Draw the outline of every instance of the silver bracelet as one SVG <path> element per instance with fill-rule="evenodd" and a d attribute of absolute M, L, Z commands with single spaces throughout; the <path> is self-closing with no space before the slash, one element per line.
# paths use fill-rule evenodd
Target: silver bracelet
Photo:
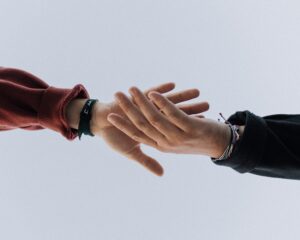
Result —
<path fill-rule="evenodd" d="M 233 125 L 223 117 L 222 113 L 219 113 L 224 120 L 225 120 L 225 124 L 228 124 L 231 130 L 231 138 L 230 143 L 227 147 L 222 155 L 218 158 L 210 158 L 214 161 L 216 161 L 226 159 L 230 157 L 233 151 L 234 147 L 236 143 L 240 138 L 239 131 L 239 127 L 237 125 Z M 217 120 L 220 121 L 220 119 Z"/>

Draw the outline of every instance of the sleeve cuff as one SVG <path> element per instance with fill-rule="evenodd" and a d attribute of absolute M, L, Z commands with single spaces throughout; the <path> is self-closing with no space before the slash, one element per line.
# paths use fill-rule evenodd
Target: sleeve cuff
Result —
<path fill-rule="evenodd" d="M 74 99 L 79 98 L 90 98 L 89 94 L 83 85 L 77 84 L 71 89 L 58 88 L 51 86 L 46 89 L 44 93 L 39 107 L 38 114 L 38 121 L 43 127 L 48 128 L 60 133 L 68 140 L 74 140 L 78 135 L 77 130 L 69 127 L 67 123 L 66 112 L 66 107 L 69 102 Z"/>
<path fill-rule="evenodd" d="M 217 165 L 227 166 L 232 168 L 240 173 L 244 173 L 252 171 L 260 160 L 262 159 L 263 154 L 266 140 L 267 136 L 267 125 L 264 119 L 254 114 L 249 111 L 239 111 L 229 117 L 228 121 L 232 124 L 239 125 L 245 125 L 244 133 L 239 141 L 237 142 L 231 155 L 228 159 L 213 161 Z"/>

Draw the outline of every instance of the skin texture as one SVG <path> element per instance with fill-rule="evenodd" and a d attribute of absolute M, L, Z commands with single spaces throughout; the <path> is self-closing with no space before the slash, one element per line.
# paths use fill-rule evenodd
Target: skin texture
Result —
<path fill-rule="evenodd" d="M 163 152 L 207 155 L 216 158 L 220 156 L 230 142 L 230 128 L 226 124 L 200 116 L 190 116 L 186 113 L 178 108 L 175 104 L 157 91 L 152 91 L 145 94 L 135 87 L 130 88 L 131 100 L 124 93 L 120 92 L 115 93 L 116 100 L 123 111 L 127 118 L 115 113 L 109 113 L 108 118 L 111 124 L 136 141 L 153 147 Z M 208 103 L 201 103 L 197 110 L 201 113 L 209 109 Z"/>
<path fill-rule="evenodd" d="M 120 106 L 116 100 L 110 103 L 104 103 L 98 102 L 94 105 L 91 122 L 90 124 L 92 133 L 100 137 L 113 149 L 122 155 L 143 165 L 147 169 L 158 176 L 162 176 L 164 171 L 161 165 L 154 159 L 143 152 L 140 147 L 143 142 L 132 138 L 115 126 L 108 116 L 111 114 L 115 114 L 125 121 L 130 122 L 130 121 L 127 115 Z M 166 83 L 150 89 L 142 93 L 146 96 L 152 91 L 158 92 L 162 94 L 167 93 L 166 98 L 174 104 L 180 103 L 195 98 L 199 96 L 199 90 L 195 89 L 190 89 L 174 93 L 168 93 L 176 87 L 174 83 Z M 66 112 L 69 125 L 73 128 L 78 129 L 79 117 L 80 112 L 86 100 L 87 99 L 78 99 L 72 101 L 67 107 Z M 182 105 L 176 105 L 179 109 L 187 114 L 197 114 L 208 110 L 209 106 L 207 102 L 202 103 Z M 135 105 L 135 100 L 131 98 L 127 98 L 131 103 Z M 204 115 L 198 115 L 197 118 L 204 118 Z M 132 131 L 136 132 L 138 129 L 134 127 Z"/>

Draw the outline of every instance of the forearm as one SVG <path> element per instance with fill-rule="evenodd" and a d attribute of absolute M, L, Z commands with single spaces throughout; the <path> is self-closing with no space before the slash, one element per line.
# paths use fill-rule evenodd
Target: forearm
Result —
<path fill-rule="evenodd" d="M 72 140 L 76 138 L 76 132 L 67 126 L 65 115 L 65 104 L 66 104 L 73 99 L 80 98 L 88 98 L 89 96 L 87 91 L 82 84 L 78 84 L 72 88 L 58 88 L 51 86 L 40 78 L 20 69 L 10 68 L 0 68 L 0 100 L 1 104 L 0 109 L 0 130 L 8 130 L 18 128 L 29 130 L 50 129 L 60 133 L 69 140 Z"/>
<path fill-rule="evenodd" d="M 249 111 L 239 111 L 232 115 L 228 120 L 231 124 L 245 124 L 245 127 L 243 137 L 238 141 L 234 150 L 230 157 L 226 159 L 213 162 L 218 165 L 230 167 L 240 173 L 250 173 L 263 176 L 292 179 L 300 179 L 300 152 L 298 140 L 300 132 L 300 115 L 292 114 L 278 114 L 261 117 L 254 114 Z"/>

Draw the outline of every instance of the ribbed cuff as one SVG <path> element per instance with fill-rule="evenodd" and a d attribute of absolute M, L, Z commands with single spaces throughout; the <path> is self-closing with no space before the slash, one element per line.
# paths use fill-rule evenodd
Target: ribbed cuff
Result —
<path fill-rule="evenodd" d="M 244 132 L 241 138 L 236 144 L 232 153 L 230 157 L 226 159 L 216 161 L 212 161 L 217 165 L 228 166 L 241 173 L 249 172 L 254 169 L 257 164 L 261 159 L 263 155 L 266 140 L 267 136 L 267 125 L 264 119 L 254 114 L 249 111 L 239 111 L 234 114 L 230 116 L 228 120 L 231 124 L 240 125 L 245 125 Z"/>
<path fill-rule="evenodd" d="M 67 123 L 66 112 L 66 107 L 71 100 L 79 98 L 90 98 L 89 94 L 83 85 L 78 84 L 71 89 L 58 88 L 51 86 L 46 89 L 42 98 L 41 103 L 39 107 L 38 114 L 38 121 L 43 127 L 51 129 L 62 134 L 66 139 L 71 140 L 75 139 L 78 135 L 77 130 L 69 127 Z"/>

